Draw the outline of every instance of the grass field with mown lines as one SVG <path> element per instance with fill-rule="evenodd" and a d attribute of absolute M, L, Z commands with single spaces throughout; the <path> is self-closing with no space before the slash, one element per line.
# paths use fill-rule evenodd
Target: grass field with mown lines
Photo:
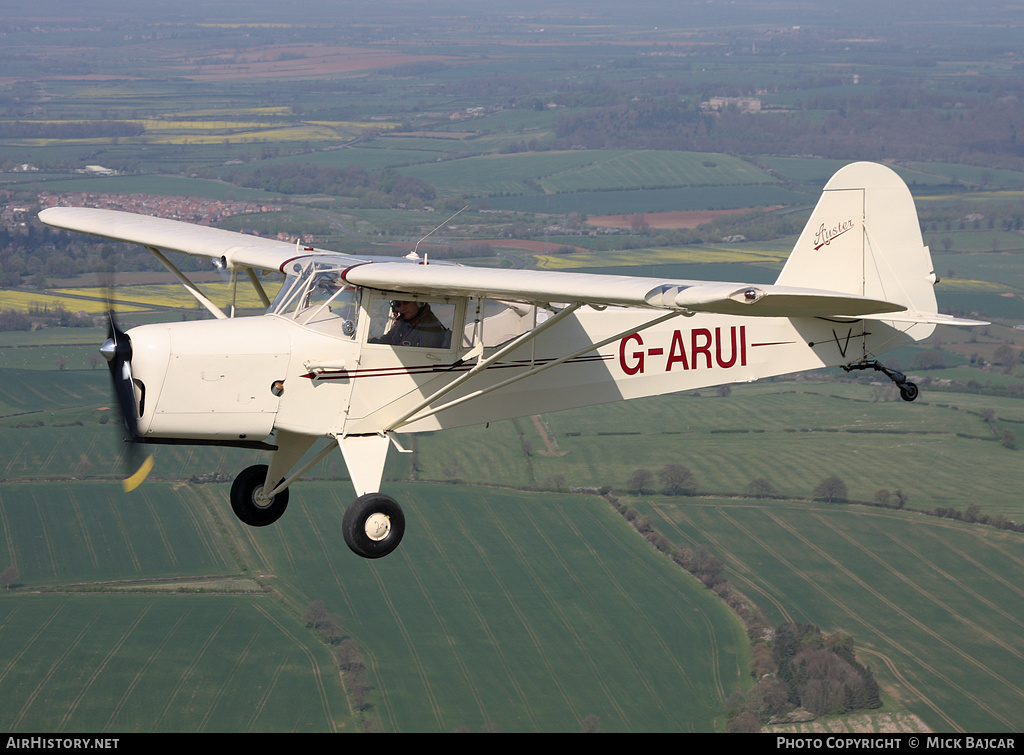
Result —
<path fill-rule="evenodd" d="M 1024 654 L 1015 638 L 1024 630 L 1024 590 L 1015 577 L 1024 565 L 1024 537 L 988 528 L 882 509 L 806 503 L 693 500 L 678 502 L 662 499 L 638 504 L 670 539 L 688 545 L 704 544 L 717 553 L 726 553 L 729 578 L 763 607 L 774 622 L 798 621 L 849 633 L 877 662 L 872 664 L 885 690 L 939 730 L 984 731 L 1019 731 L 1024 700 Z"/>

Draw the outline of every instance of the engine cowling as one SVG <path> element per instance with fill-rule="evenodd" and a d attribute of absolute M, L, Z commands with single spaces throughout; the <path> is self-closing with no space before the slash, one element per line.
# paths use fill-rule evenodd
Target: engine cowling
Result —
<path fill-rule="evenodd" d="M 272 318 L 249 318 L 210 320 L 138 326 L 128 331 L 132 346 L 131 371 L 138 408 L 138 435 L 143 438 L 185 438 L 201 440 L 261 441 L 271 433 L 280 399 L 273 385 L 285 378 L 290 354 L 290 343 L 285 325 Z"/>

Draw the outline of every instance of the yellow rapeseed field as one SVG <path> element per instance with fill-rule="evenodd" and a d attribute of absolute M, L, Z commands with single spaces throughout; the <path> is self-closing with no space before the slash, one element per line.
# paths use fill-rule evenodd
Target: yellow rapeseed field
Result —
<path fill-rule="evenodd" d="M 603 267 L 641 265 L 731 263 L 779 263 L 787 257 L 788 253 L 780 251 L 769 251 L 739 247 L 689 247 L 669 248 L 663 248 L 568 254 L 564 255 L 540 255 L 536 258 L 539 267 L 552 270 L 569 269 L 583 267 Z"/>
<path fill-rule="evenodd" d="M 145 130 L 141 136 L 117 137 L 118 142 L 176 145 L 187 144 L 194 145 L 230 143 L 325 141 L 336 141 L 349 139 L 349 132 L 369 128 L 389 131 L 399 124 L 390 122 L 325 121 L 305 121 L 289 122 L 252 119 L 252 117 L 291 116 L 289 108 L 257 108 L 236 111 L 195 111 L 187 114 L 192 118 L 166 119 L 125 119 L 118 122 L 140 125 Z M 24 146 L 43 147 L 59 144 L 109 144 L 115 137 L 102 136 L 76 139 L 24 138 L 10 141 Z M 61 121 L 39 121 L 43 123 L 64 123 Z M 222 116 L 215 121 L 210 116 Z"/>
<path fill-rule="evenodd" d="M 103 314 L 109 308 L 105 298 L 109 290 L 99 287 L 53 289 L 43 292 L 35 292 L 12 290 L 0 290 L 0 310 L 9 309 L 26 312 L 38 307 L 52 310 L 62 307 L 71 312 L 83 311 L 91 315 Z M 136 285 L 115 287 L 112 292 L 114 310 L 119 313 L 138 312 L 168 308 L 193 310 L 199 306 L 194 298 L 178 284 Z M 199 288 L 215 303 L 226 309 L 232 303 L 230 283 L 201 284 Z M 244 281 L 239 282 L 234 306 L 241 309 L 261 309 L 263 305 L 253 289 Z M 263 281 L 265 288 L 271 299 L 276 293 L 279 282 Z"/>

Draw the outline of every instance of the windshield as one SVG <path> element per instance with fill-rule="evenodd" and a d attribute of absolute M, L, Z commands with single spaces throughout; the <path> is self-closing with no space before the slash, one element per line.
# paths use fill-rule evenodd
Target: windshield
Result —
<path fill-rule="evenodd" d="M 313 329 L 337 336 L 351 338 L 355 335 L 358 313 L 359 289 L 345 284 L 341 275 L 346 266 L 330 261 L 307 259 L 291 263 L 286 271 L 286 279 L 268 312 L 290 319 Z"/>

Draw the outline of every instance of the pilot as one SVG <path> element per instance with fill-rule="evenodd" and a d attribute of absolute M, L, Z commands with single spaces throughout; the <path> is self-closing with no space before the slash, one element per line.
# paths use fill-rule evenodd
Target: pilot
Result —
<path fill-rule="evenodd" d="M 395 316 L 394 323 L 388 331 L 381 336 L 371 338 L 369 342 L 401 346 L 408 346 L 441 349 L 446 349 L 450 346 L 451 333 L 432 312 L 429 304 L 412 301 L 392 301 L 392 311 Z"/>

